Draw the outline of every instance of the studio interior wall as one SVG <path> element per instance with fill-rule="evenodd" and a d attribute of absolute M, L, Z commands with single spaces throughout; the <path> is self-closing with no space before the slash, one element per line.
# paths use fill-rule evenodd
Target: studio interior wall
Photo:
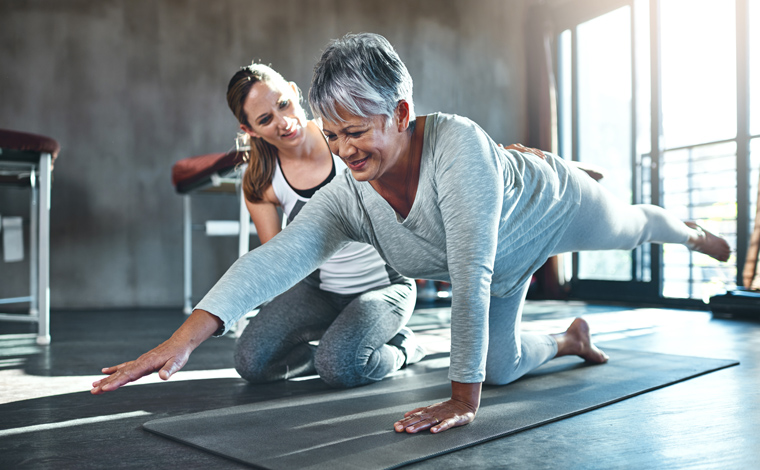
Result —
<path fill-rule="evenodd" d="M 415 98 L 418 114 L 443 111 L 471 117 L 501 143 L 526 142 L 526 83 L 523 27 L 527 0 L 213 0 L 0 0 L 0 128 L 43 134 L 57 139 L 63 147 L 54 171 L 51 226 L 51 303 L 53 309 L 84 309 L 182 306 L 182 201 L 170 183 L 171 165 L 183 157 L 230 150 L 238 125 L 225 104 L 226 82 L 239 67 L 256 60 L 271 64 L 306 93 L 314 65 L 327 41 L 349 32 L 371 31 L 385 35 L 395 46 L 415 79 Z M 211 287 L 236 257 L 236 239 L 195 237 L 194 289 L 199 296 Z M 3 263 L 0 258 L 0 297 L 24 295 L 28 288 L 28 263 Z M 237 209 L 235 198 L 210 197 L 196 200 L 196 217 L 235 218 Z M 28 190 L 0 187 L 0 215 L 22 215 L 28 220 Z"/>

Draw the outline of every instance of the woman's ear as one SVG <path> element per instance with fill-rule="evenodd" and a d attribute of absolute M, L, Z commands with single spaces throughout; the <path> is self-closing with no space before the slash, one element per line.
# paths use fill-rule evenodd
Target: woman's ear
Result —
<path fill-rule="evenodd" d="M 410 114 L 409 103 L 403 99 L 399 101 L 397 106 L 395 110 L 395 118 L 397 122 L 399 132 L 405 132 L 409 125 L 410 118 Z"/>
<path fill-rule="evenodd" d="M 240 124 L 240 129 L 247 134 L 252 137 L 258 138 L 261 136 L 254 132 L 252 128 L 244 124 Z"/>

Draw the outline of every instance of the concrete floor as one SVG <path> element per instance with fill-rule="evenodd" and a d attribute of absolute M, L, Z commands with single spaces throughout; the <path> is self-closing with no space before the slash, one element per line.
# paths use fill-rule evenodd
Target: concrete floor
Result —
<path fill-rule="evenodd" d="M 89 394 L 89 384 L 97 378 L 100 367 L 132 359 L 169 336 L 185 317 L 177 311 L 141 311 L 55 312 L 52 317 L 53 345 L 41 349 L 31 340 L 12 337 L 0 338 L 0 468 L 244 468 L 239 464 L 153 435 L 140 428 L 144 422 L 158 418 L 278 398 L 323 392 L 328 388 L 318 379 L 250 386 L 237 376 L 232 368 L 233 337 L 211 339 L 195 351 L 184 371 L 165 384 L 152 377 L 114 393 L 96 397 Z M 413 468 L 748 468 L 760 468 L 760 322 L 714 319 L 706 312 L 597 306 L 564 302 L 528 302 L 523 324 L 524 330 L 552 332 L 564 329 L 574 316 L 588 318 L 600 346 L 675 354 L 738 359 L 741 365 L 688 380 L 584 414 L 409 466 Z M 413 325 L 433 358 L 445 357 L 448 344 L 448 308 L 422 305 L 413 317 Z M 27 326 L 0 324 L 0 333 L 21 333 Z M 403 371 L 409 375 L 425 369 L 425 361 Z"/>

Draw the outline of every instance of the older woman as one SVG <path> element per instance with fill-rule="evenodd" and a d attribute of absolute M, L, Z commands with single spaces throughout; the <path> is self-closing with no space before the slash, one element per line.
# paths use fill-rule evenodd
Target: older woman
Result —
<path fill-rule="evenodd" d="M 507 384 L 555 357 L 573 354 L 595 363 L 604 363 L 608 357 L 591 343 L 587 322 L 577 318 L 563 335 L 520 335 L 519 326 L 524 297 L 531 274 L 552 254 L 582 250 L 631 249 L 645 242 L 685 244 L 725 262 L 731 252 L 725 241 L 691 224 L 686 226 L 659 207 L 648 205 L 629 206 L 618 201 L 584 174 L 551 154 L 545 161 L 517 151 L 502 152 L 481 128 L 463 117 L 439 114 L 414 119 L 411 77 L 390 44 L 379 35 L 349 35 L 328 46 L 315 70 L 309 97 L 314 114 L 323 117 L 323 128 L 333 151 L 346 161 L 352 175 L 325 192 L 325 209 L 309 219 L 337 215 L 347 236 L 372 241 L 386 261 L 400 272 L 417 277 L 450 280 L 452 287 L 451 363 L 452 398 L 448 401 L 411 411 L 394 426 L 397 431 L 416 432 L 425 428 L 438 432 L 470 422 L 478 409 L 481 383 Z M 326 203 L 346 199 L 342 205 Z"/>
<path fill-rule="evenodd" d="M 373 244 L 385 261 L 406 276 L 450 281 L 452 285 L 451 367 L 452 399 L 408 412 L 394 427 L 396 431 L 416 432 L 427 428 L 436 433 L 471 422 L 477 413 L 482 383 L 507 384 L 556 356 L 577 355 L 593 363 L 604 363 L 608 357 L 591 343 L 588 324 L 577 318 L 564 333 L 556 335 L 521 335 L 519 326 L 524 297 L 531 274 L 552 254 L 578 250 L 631 249 L 645 242 L 682 244 L 724 261 L 731 252 L 725 241 L 693 225 L 686 225 L 656 206 L 631 206 L 617 201 L 583 173 L 550 154 L 545 160 L 531 154 L 500 149 L 478 125 L 462 117 L 438 114 L 415 118 L 412 97 L 412 81 L 405 66 L 386 39 L 374 34 L 349 35 L 329 45 L 316 68 L 308 99 L 315 114 L 323 118 L 323 127 L 332 151 L 340 156 L 349 168 L 316 194 L 297 220 L 266 245 L 239 259 L 201 302 L 185 325 L 176 334 L 189 343 L 224 329 L 259 302 L 291 286 L 351 240 Z M 126 366 L 99 383 L 101 390 L 108 391 L 127 378 L 144 370 L 147 363 Z M 173 370 L 172 362 L 158 359 L 153 362 L 155 369 Z M 280 264 L 289 257 L 298 263 Z M 170 351 L 160 351 L 163 360 Z"/>

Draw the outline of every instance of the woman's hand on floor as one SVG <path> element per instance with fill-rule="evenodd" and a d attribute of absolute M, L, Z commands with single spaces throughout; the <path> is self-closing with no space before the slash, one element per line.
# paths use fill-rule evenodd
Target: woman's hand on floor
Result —
<path fill-rule="evenodd" d="M 161 379 L 167 380 L 185 365 L 192 350 L 187 344 L 179 344 L 173 337 L 157 347 L 142 355 L 138 359 L 102 369 L 102 372 L 108 376 L 93 383 L 92 394 L 100 394 L 118 389 L 122 386 L 157 371 Z"/>
<path fill-rule="evenodd" d="M 466 425 L 474 420 L 479 406 L 481 387 L 480 383 L 469 384 L 452 381 L 452 398 L 449 400 L 413 410 L 406 413 L 404 418 L 394 424 L 395 432 L 415 433 L 429 428 L 432 433 L 439 433 L 454 427 Z"/>
<path fill-rule="evenodd" d="M 161 379 L 167 380 L 185 365 L 192 351 L 199 345 L 215 333 L 223 328 L 223 322 L 216 316 L 203 310 L 195 310 L 172 336 L 171 338 L 138 358 L 138 359 L 102 369 L 102 372 L 108 376 L 93 383 L 91 393 L 96 395 L 115 390 L 124 385 L 157 371 Z"/>

